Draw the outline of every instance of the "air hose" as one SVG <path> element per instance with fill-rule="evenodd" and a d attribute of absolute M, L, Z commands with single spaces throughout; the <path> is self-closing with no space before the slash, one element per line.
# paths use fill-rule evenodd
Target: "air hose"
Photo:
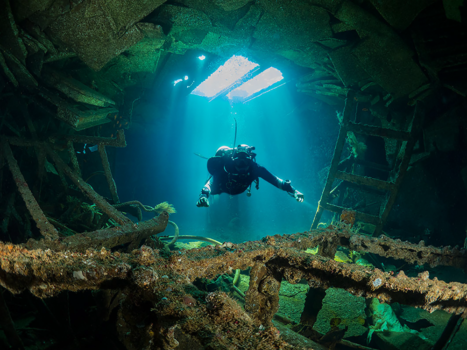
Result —
<path fill-rule="evenodd" d="M 174 244 L 177 240 L 179 237 L 179 229 L 177 224 L 172 221 L 169 220 L 168 223 L 169 224 L 173 226 L 175 230 L 174 235 L 172 241 L 169 242 L 168 245 Z"/>

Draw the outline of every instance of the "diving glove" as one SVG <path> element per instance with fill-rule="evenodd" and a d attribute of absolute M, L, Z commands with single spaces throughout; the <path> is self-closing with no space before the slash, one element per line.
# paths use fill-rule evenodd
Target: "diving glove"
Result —
<path fill-rule="evenodd" d="M 296 190 L 295 191 L 293 194 L 294 198 L 299 202 L 303 202 L 304 201 L 304 197 L 303 193 L 300 192 Z"/>
<path fill-rule="evenodd" d="M 196 204 L 197 207 L 209 207 L 209 201 L 206 195 L 200 197 Z"/>

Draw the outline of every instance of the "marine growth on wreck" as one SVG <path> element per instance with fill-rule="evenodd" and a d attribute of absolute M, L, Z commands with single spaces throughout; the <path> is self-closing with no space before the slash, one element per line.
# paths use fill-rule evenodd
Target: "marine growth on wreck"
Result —
<path fill-rule="evenodd" d="M 462 0 L 379 1 L 375 0 L 165 0 L 145 1 L 115 0 L 1 0 L 0 13 L 0 349 L 232 350 L 237 349 L 383 349 L 464 349 L 467 339 L 467 220 L 467 124 L 466 3 Z"/>

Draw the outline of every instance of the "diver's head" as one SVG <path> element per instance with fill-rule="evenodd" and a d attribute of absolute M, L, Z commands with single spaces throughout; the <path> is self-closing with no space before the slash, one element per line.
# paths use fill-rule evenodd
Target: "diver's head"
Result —
<path fill-rule="evenodd" d="M 215 154 L 215 156 L 219 156 L 221 157 L 231 152 L 232 150 L 233 149 L 227 146 L 222 146 L 218 148 Z"/>
<path fill-rule="evenodd" d="M 248 172 L 251 165 L 252 160 L 255 155 L 252 151 L 256 147 L 251 147 L 245 144 L 241 144 L 236 148 L 232 157 L 233 165 L 237 172 L 241 174 Z"/>
<path fill-rule="evenodd" d="M 240 146 L 239 144 L 235 150 L 235 153 L 240 154 L 240 153 L 244 153 L 251 157 L 253 156 L 253 155 L 252 151 L 256 149 L 255 148 L 254 146 L 250 146 L 245 144 L 241 144 Z"/>

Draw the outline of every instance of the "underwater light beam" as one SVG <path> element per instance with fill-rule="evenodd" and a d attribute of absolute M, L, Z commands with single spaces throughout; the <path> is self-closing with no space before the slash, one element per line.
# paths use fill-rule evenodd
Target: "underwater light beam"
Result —
<path fill-rule="evenodd" d="M 250 61 L 246 58 L 242 56 L 238 56 L 234 55 L 221 66 L 203 82 L 191 92 L 191 94 L 210 98 L 217 95 L 222 91 L 224 91 L 259 65 Z"/>
<path fill-rule="evenodd" d="M 277 69 L 272 67 L 267 69 L 253 78 L 249 80 L 237 88 L 227 94 L 228 99 L 232 99 L 236 97 L 245 99 L 254 94 L 267 88 L 284 79 L 283 74 Z"/>

